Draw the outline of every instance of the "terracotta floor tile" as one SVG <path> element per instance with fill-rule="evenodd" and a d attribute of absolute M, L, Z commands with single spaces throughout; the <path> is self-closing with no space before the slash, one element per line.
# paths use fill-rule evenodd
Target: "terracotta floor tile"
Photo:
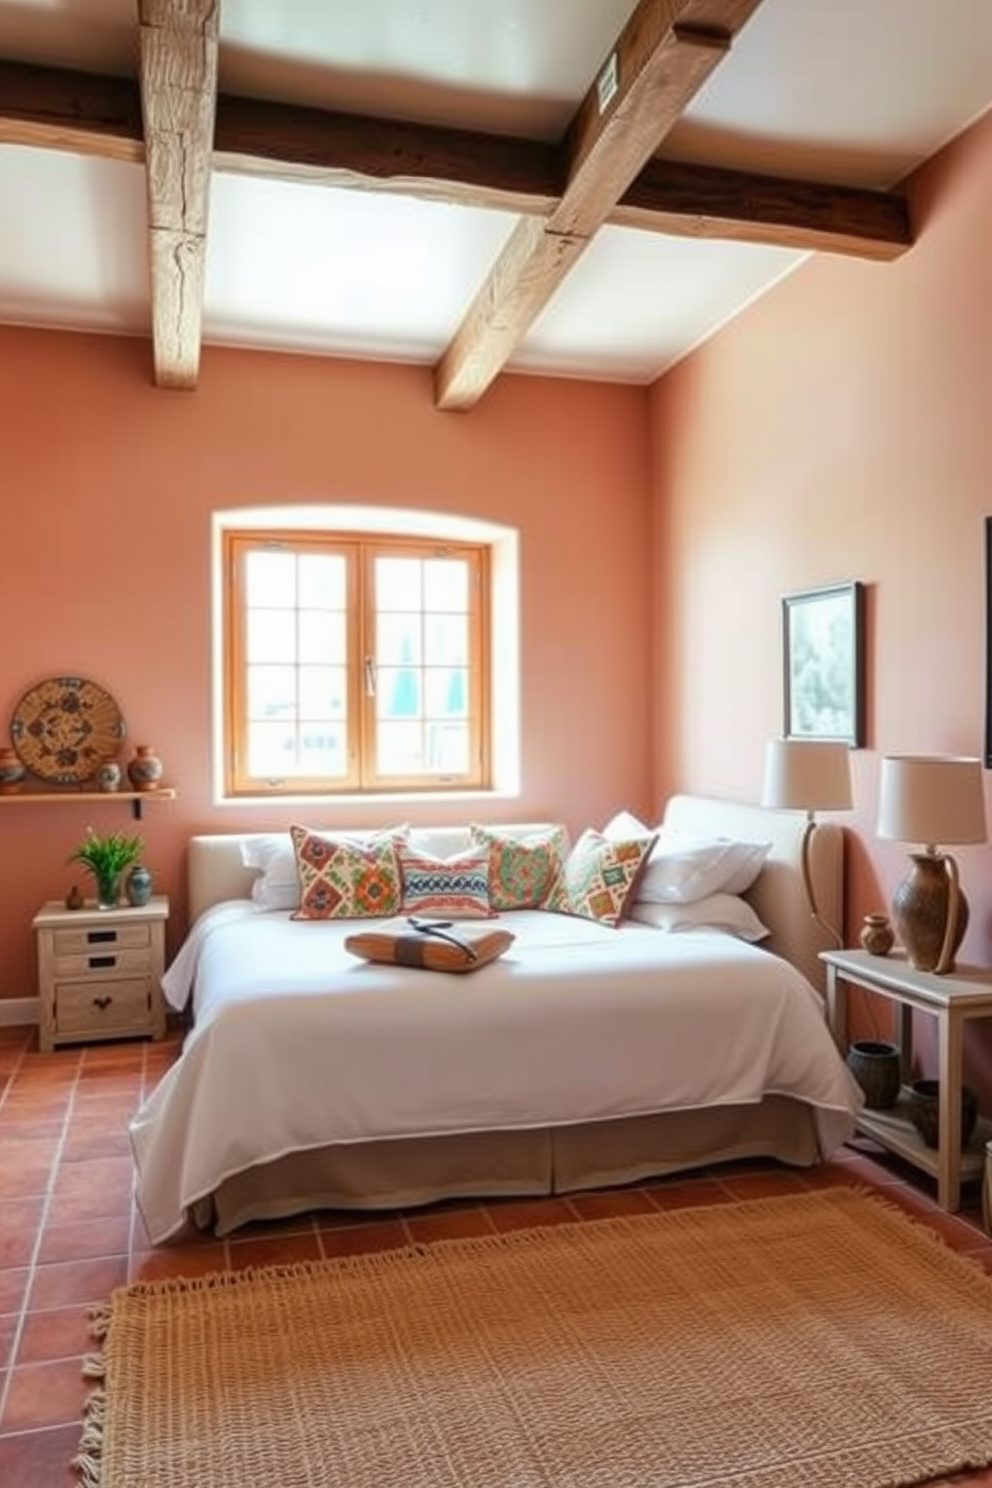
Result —
<path fill-rule="evenodd" d="M 402 1247 L 409 1243 L 409 1236 L 402 1221 L 398 1219 L 388 1219 L 345 1228 L 320 1229 L 320 1241 L 324 1255 L 328 1258 L 369 1253 Z"/>
<path fill-rule="evenodd" d="M 720 1180 L 721 1185 L 735 1200 L 742 1201 L 750 1199 L 777 1197 L 808 1191 L 809 1187 L 805 1170 L 774 1169 L 764 1172 L 735 1172 Z"/>
<path fill-rule="evenodd" d="M 106 1300 L 113 1289 L 126 1283 L 128 1266 L 126 1257 L 120 1256 L 45 1265 L 36 1267 L 28 1293 L 28 1307 L 32 1310 L 42 1310 L 78 1304 L 82 1305 Z"/>
<path fill-rule="evenodd" d="M 135 1253 L 131 1259 L 128 1278 L 129 1283 L 160 1280 L 171 1278 L 202 1276 L 227 1268 L 227 1249 L 222 1241 L 193 1247 L 162 1248 L 155 1250 Z"/>
<path fill-rule="evenodd" d="M 6 1398 L 0 1424 L 4 1431 L 24 1431 L 36 1428 L 80 1422 L 84 1403 L 94 1384 L 82 1376 L 82 1357 L 14 1367 L 10 1374 Z"/>
<path fill-rule="evenodd" d="M 92 1121 L 84 1118 L 72 1121 L 61 1151 L 61 1162 L 77 1162 L 110 1157 L 130 1158 L 131 1148 L 126 1126 L 120 1122 Z"/>
<path fill-rule="evenodd" d="M 97 1189 L 117 1195 L 130 1195 L 134 1181 L 133 1164 L 128 1156 L 114 1156 L 59 1165 L 52 1193 L 55 1198 L 74 1196 Z"/>
<path fill-rule="evenodd" d="M 0 1200 L 10 1199 L 44 1194 L 49 1187 L 58 1150 L 58 1142 L 48 1139 L 0 1142 L 2 1157 L 0 1161 Z"/>
<path fill-rule="evenodd" d="M 122 1214 L 115 1217 L 81 1221 L 66 1225 L 47 1225 L 43 1232 L 37 1259 L 42 1264 L 128 1254 L 131 1230 L 130 1215 Z"/>
<path fill-rule="evenodd" d="M 430 1243 L 437 1240 L 471 1238 L 496 1233 L 490 1216 L 484 1205 L 474 1203 L 472 1206 L 421 1214 L 413 1210 L 405 1215 L 405 1222 L 412 1240 L 418 1243 Z"/>
<path fill-rule="evenodd" d="M 595 1219 L 617 1217 L 655 1212 L 656 1207 L 642 1189 L 616 1189 L 599 1192 L 582 1192 L 569 1195 L 569 1204 L 581 1219 Z"/>
<path fill-rule="evenodd" d="M 20 1313 L 0 1316 L 0 1371 L 5 1371 L 12 1362 L 13 1347 L 20 1320 Z"/>
<path fill-rule="evenodd" d="M 241 1240 L 232 1239 L 228 1246 L 228 1264 L 233 1269 L 238 1270 L 253 1266 L 286 1265 L 319 1260 L 322 1256 L 319 1235 L 315 1231 L 309 1234 L 298 1234 L 294 1236 L 284 1236 L 274 1235 L 269 1238 L 256 1238 Z"/>
<path fill-rule="evenodd" d="M 651 1202 L 661 1209 L 668 1209 L 730 1203 L 734 1199 L 722 1186 L 710 1179 L 668 1178 L 656 1184 L 647 1184 L 642 1188 Z"/>
<path fill-rule="evenodd" d="M 502 1233 L 522 1228 L 541 1227 L 573 1222 L 578 1217 L 566 1199 L 558 1197 L 518 1199 L 494 1202 L 487 1206 L 495 1229 Z"/>
<path fill-rule="evenodd" d="M 40 1196 L 7 1199 L 0 1201 L 0 1269 L 25 1266 L 29 1263 L 32 1257 L 44 1201 Z"/>
<path fill-rule="evenodd" d="M 86 1307 L 72 1307 L 26 1312 L 15 1363 L 19 1365 L 69 1358 L 78 1358 L 98 1347 L 92 1335 Z"/>
<path fill-rule="evenodd" d="M 16 1313 L 22 1307 L 31 1273 L 29 1267 L 8 1269 L 0 1271 L 0 1315 Z"/>
<path fill-rule="evenodd" d="M 122 1190 L 107 1190 L 85 1184 L 79 1192 L 58 1194 L 52 1197 L 47 1214 L 48 1222 L 54 1225 L 65 1225 L 81 1221 L 130 1215 L 133 1201 L 129 1193 Z"/>
<path fill-rule="evenodd" d="M 4 1109 L 0 1108 L 0 1155 L 4 1154 L 11 1144 L 28 1140 L 49 1140 L 58 1142 L 62 1139 L 66 1125 L 65 1118 L 34 1120 L 13 1119 Z"/>
<path fill-rule="evenodd" d="M 0 1437 L 0 1482 L 13 1488 L 78 1488 L 80 1478 L 71 1463 L 79 1448 L 80 1424 L 76 1424 Z"/>

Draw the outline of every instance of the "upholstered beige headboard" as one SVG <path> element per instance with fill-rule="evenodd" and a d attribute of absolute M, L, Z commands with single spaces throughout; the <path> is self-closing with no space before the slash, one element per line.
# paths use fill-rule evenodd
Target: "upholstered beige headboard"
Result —
<path fill-rule="evenodd" d="M 822 990 L 825 976 L 817 953 L 833 944 L 809 913 L 802 876 L 801 850 L 805 821 L 803 814 L 768 811 L 761 807 L 683 793 L 670 798 L 665 811 L 665 823 L 703 835 L 733 837 L 748 841 L 769 841 L 772 848 L 756 883 L 746 896 L 772 935 L 763 945 L 798 966 L 815 986 Z M 189 841 L 187 864 L 189 914 L 191 921 L 212 905 L 223 901 L 249 897 L 255 873 L 242 864 L 241 846 L 252 833 L 196 836 Z M 836 825 L 818 825 L 812 839 L 811 871 L 820 912 L 829 924 L 842 928 L 844 896 L 843 867 L 843 833 Z M 450 851 L 455 851 L 463 834 L 455 829 L 441 829 L 438 838 L 451 837 Z M 446 850 L 440 841 L 437 851 Z"/>

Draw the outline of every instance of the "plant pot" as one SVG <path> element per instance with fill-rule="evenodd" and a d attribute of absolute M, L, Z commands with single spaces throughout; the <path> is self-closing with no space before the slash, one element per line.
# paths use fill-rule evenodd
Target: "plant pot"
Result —
<path fill-rule="evenodd" d="M 883 1109 L 893 1106 L 899 1097 L 901 1085 L 901 1053 L 899 1047 L 891 1043 L 881 1041 L 865 1040 L 853 1042 L 849 1047 L 847 1057 L 848 1066 L 864 1093 L 866 1107 L 873 1109 Z"/>

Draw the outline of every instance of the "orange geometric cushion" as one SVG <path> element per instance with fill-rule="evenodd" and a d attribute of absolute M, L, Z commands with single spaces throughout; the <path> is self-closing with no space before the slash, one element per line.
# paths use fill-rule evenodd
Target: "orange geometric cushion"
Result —
<path fill-rule="evenodd" d="M 300 905 L 292 919 L 317 920 L 378 917 L 396 914 L 401 904 L 401 882 L 394 835 L 387 832 L 360 839 L 294 825 L 290 828 L 300 882 Z"/>

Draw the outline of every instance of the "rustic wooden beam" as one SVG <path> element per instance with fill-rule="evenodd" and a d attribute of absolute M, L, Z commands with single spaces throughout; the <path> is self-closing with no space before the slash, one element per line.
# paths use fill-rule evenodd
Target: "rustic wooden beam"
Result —
<path fill-rule="evenodd" d="M 564 191 L 559 150 L 542 142 L 398 122 L 219 94 L 217 104 L 212 168 L 238 174 L 321 180 L 329 184 L 547 217 Z M 769 177 L 655 158 L 647 163 L 608 215 L 611 224 L 671 235 L 728 238 L 883 259 L 903 253 L 913 242 L 907 200 L 900 194 Z M 0 61 L 0 141 L 61 149 L 135 162 L 144 161 L 140 92 L 134 81 Z"/>
<path fill-rule="evenodd" d="M 191 389 L 196 386 L 200 353 L 208 203 L 217 85 L 218 0 L 139 0 L 140 40 L 140 77 L 148 193 L 153 342 L 156 383 L 164 388 Z"/>
<path fill-rule="evenodd" d="M 435 370 L 435 401 L 441 409 L 467 409 L 486 391 L 591 238 L 729 49 L 731 37 L 761 0 L 640 0 L 573 118 L 562 145 L 566 190 L 544 223 L 548 236 L 568 239 L 570 252 L 562 255 L 539 243 L 535 233 L 515 233 L 479 291 Z M 514 275 L 526 280 L 526 292 L 516 293 Z M 526 240 L 531 244 L 529 260 L 520 252 Z"/>
<path fill-rule="evenodd" d="M 851 255 L 874 260 L 891 260 L 906 252 L 914 241 L 907 198 L 899 194 L 827 185 L 676 162 L 656 158 L 648 163 L 619 201 L 609 220 L 616 225 L 672 235 L 739 241 Z"/>

